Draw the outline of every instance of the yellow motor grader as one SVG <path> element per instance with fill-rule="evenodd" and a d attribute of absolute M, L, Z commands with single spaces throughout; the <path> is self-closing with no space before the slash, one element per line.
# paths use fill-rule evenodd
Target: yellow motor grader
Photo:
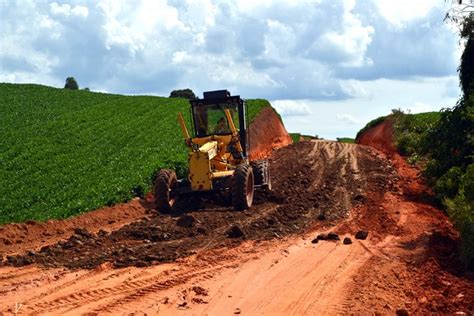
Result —
<path fill-rule="evenodd" d="M 155 175 L 154 184 L 155 207 L 159 212 L 167 213 L 171 212 L 178 197 L 191 192 L 205 192 L 226 191 L 230 193 L 233 206 L 236 211 L 246 210 L 252 206 L 255 186 L 271 190 L 271 184 L 267 160 L 250 161 L 248 156 L 249 140 L 245 101 L 238 96 L 231 96 L 227 90 L 214 91 L 204 92 L 203 99 L 190 100 L 191 112 L 192 135 L 188 132 L 182 113 L 178 113 L 178 119 L 186 144 L 189 149 L 188 160 L 188 172 L 186 178 L 178 180 L 174 171 L 166 169 L 161 170 Z"/>

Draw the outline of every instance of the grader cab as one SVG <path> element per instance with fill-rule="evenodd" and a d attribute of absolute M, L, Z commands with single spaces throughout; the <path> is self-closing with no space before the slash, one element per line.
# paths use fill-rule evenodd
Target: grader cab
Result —
<path fill-rule="evenodd" d="M 245 101 L 238 96 L 231 96 L 227 90 L 204 92 L 204 99 L 190 100 L 191 110 L 192 136 L 188 131 L 182 113 L 177 116 L 188 150 L 188 170 L 186 178 L 178 180 L 174 171 L 166 169 L 162 169 L 156 174 L 154 184 L 155 207 L 158 211 L 167 213 L 171 211 L 176 200 L 187 193 L 194 192 L 208 192 L 225 191 L 230 194 L 234 209 L 240 211 L 252 207 L 255 186 L 271 189 L 271 184 L 268 167 L 268 162 L 264 160 L 250 162 L 248 157 L 249 139 Z"/>

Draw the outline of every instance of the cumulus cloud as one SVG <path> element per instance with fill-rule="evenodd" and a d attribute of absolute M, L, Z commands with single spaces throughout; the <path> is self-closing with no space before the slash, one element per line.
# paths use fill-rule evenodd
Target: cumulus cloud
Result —
<path fill-rule="evenodd" d="M 342 114 L 337 114 L 336 117 L 338 120 L 351 124 L 359 124 L 362 122 L 353 116 L 349 114 L 345 113 L 340 113 Z"/>
<path fill-rule="evenodd" d="M 0 55 L 3 71 L 8 71 L 8 80 L 30 80 L 48 84 L 61 82 L 68 76 L 76 76 L 79 82 L 94 89 L 103 89 L 120 93 L 144 93 L 169 94 L 169 89 L 189 87 L 198 90 L 221 88 L 231 88 L 248 97 L 264 97 L 272 99 L 307 99 L 338 100 L 352 98 L 363 94 L 355 80 L 370 80 L 381 78 L 446 75 L 454 64 L 448 53 L 452 46 L 449 30 L 441 23 L 441 10 L 431 2 L 423 0 L 416 4 L 416 10 L 406 10 L 409 4 L 399 5 L 392 1 L 317 1 L 307 0 L 295 2 L 278 1 L 144 0 L 132 3 L 124 0 L 104 0 L 94 3 L 83 0 L 72 2 L 1 2 L 2 36 L 2 48 Z M 420 19 L 429 23 L 420 31 Z M 392 26 L 402 24 L 403 28 Z"/>
<path fill-rule="evenodd" d="M 53 15 L 62 15 L 69 16 L 71 15 L 80 17 L 85 18 L 87 18 L 89 12 L 87 7 L 85 6 L 75 5 L 77 6 L 72 6 L 68 4 L 63 4 L 61 5 L 53 1 L 50 5 L 50 10 Z"/>
<path fill-rule="evenodd" d="M 336 69 L 337 77 L 361 80 L 372 80 L 382 78 L 389 78 L 393 79 L 421 77 L 439 77 L 452 75 L 458 61 L 456 38 L 443 21 L 444 10 L 442 5 L 434 5 L 433 1 L 408 2 L 402 1 L 377 1 L 373 2 L 382 14 L 374 14 L 374 8 L 365 1 L 358 2 L 354 10 L 367 23 L 374 27 L 374 32 L 371 43 L 367 49 L 365 57 L 369 62 L 366 67 L 340 67 Z M 399 8 L 399 11 L 390 12 L 394 8 Z"/>
<path fill-rule="evenodd" d="M 429 104 L 422 102 L 417 101 L 413 103 L 414 104 L 402 106 L 402 110 L 408 113 L 414 113 L 412 114 L 427 112 L 434 111 L 438 111 L 439 109 L 439 105 L 431 104 Z"/>
<path fill-rule="evenodd" d="M 415 1 L 407 0 L 399 0 L 395 1 L 387 0 L 374 1 L 375 6 L 382 17 L 395 27 L 400 28 L 405 26 L 405 23 L 415 20 L 421 19 L 427 16 L 432 9 L 442 7 L 442 2 L 437 0 L 419 0 Z"/>
<path fill-rule="evenodd" d="M 275 100 L 277 101 L 273 101 L 272 105 L 276 108 L 278 112 L 282 115 L 290 117 L 293 116 L 306 116 L 311 113 L 311 111 L 308 105 L 308 104 L 303 103 L 305 102 L 301 100 L 296 101 L 294 100 Z"/>

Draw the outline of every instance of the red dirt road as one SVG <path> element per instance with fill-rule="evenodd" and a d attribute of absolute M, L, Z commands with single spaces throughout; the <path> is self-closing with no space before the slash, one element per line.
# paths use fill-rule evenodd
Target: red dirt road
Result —
<path fill-rule="evenodd" d="M 223 314 L 308 315 L 351 313 L 370 313 L 394 314 L 402 309 L 414 314 L 474 312 L 474 280 L 459 268 L 455 255 L 457 235 L 445 214 L 423 201 L 426 191 L 417 172 L 396 155 L 391 155 L 392 165 L 382 153 L 364 146 L 322 141 L 311 141 L 288 146 L 275 152 L 271 163 L 276 193 L 261 197 L 251 212 L 229 213 L 225 206 L 206 205 L 211 209 L 187 211 L 201 226 L 176 229 L 176 220 L 148 213 L 146 200 L 130 204 L 140 209 L 135 214 L 143 219 L 120 228 L 110 227 L 113 232 L 106 236 L 92 236 L 71 249 L 59 244 L 43 255 L 40 251 L 41 241 L 23 241 L 20 251 L 0 245 L 0 250 L 6 255 L 34 249 L 34 254 L 24 256 L 37 264 L 14 267 L 7 263 L 0 269 L 0 311 L 7 314 L 20 313 L 57 314 L 170 314 L 219 315 Z M 138 255 L 148 249 L 169 255 L 171 248 L 176 255 L 168 264 L 151 261 L 148 267 L 135 267 L 144 261 Z M 139 238 L 131 233 L 158 224 L 165 233 L 177 237 L 171 240 Z M 339 241 L 311 242 L 317 234 L 337 231 L 339 238 L 350 237 L 353 244 L 346 245 Z M 245 235 L 239 238 L 225 237 L 226 227 L 237 224 Z M 362 229 L 368 231 L 368 239 L 356 240 L 353 234 Z M 96 233 L 98 227 L 84 223 L 80 226 Z M 124 268 L 113 268 L 125 258 L 129 260 Z M 206 235 L 194 234 L 200 228 L 208 228 Z M 123 253 L 118 244 L 128 249 Z M 46 243 L 55 242 L 53 236 Z M 95 253 L 88 244 L 94 244 Z M 90 269 L 77 269 L 83 265 Z"/>

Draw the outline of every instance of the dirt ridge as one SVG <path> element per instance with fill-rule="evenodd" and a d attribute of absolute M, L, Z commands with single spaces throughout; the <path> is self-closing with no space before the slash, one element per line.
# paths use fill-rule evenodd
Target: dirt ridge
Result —
<path fill-rule="evenodd" d="M 267 158 L 274 150 L 288 145 L 293 142 L 280 118 L 272 107 L 264 107 L 262 110 L 249 126 L 250 149 L 249 156 L 251 160 L 255 160 Z"/>

